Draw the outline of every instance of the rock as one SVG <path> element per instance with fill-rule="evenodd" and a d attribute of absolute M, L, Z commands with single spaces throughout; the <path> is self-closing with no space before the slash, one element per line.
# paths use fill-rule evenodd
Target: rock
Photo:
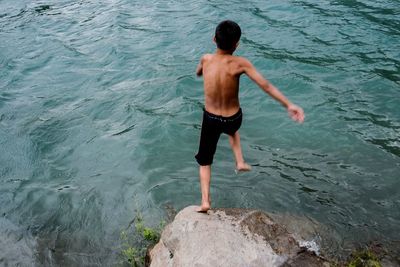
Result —
<path fill-rule="evenodd" d="M 176 267 L 193 266 L 201 267 L 206 266 L 252 266 L 256 267 L 265 266 L 331 266 L 325 260 L 299 245 L 302 240 L 298 240 L 298 236 L 292 234 L 272 216 L 258 210 L 234 209 L 214 209 L 205 214 L 196 212 L 196 206 L 189 206 L 178 213 L 173 222 L 166 226 L 159 242 L 150 252 L 151 267 L 161 267 L 172 266 Z"/>

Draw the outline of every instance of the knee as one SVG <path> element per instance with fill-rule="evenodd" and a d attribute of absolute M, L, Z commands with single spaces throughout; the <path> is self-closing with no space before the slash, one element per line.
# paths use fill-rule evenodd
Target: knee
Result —
<path fill-rule="evenodd" d="M 200 165 L 199 167 L 200 171 L 209 171 L 211 169 L 211 165 Z"/>

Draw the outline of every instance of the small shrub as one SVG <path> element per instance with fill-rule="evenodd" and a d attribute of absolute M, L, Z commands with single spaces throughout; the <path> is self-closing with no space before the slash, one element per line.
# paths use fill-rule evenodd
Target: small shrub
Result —
<path fill-rule="evenodd" d="M 148 241 L 152 241 L 156 243 L 159 241 L 160 235 L 155 229 L 149 228 L 145 228 L 143 231 L 143 235 L 144 239 Z"/>
<path fill-rule="evenodd" d="M 131 266 L 135 266 L 136 267 L 141 261 L 140 257 L 138 257 L 138 254 L 136 249 L 132 247 L 129 247 L 123 250 L 122 249 L 122 253 L 125 259 Z"/>
<path fill-rule="evenodd" d="M 382 267 L 380 263 L 378 258 L 369 250 L 363 250 L 365 251 L 358 252 L 354 254 L 353 255 L 351 260 L 348 264 L 347 266 L 350 267 Z"/>
<path fill-rule="evenodd" d="M 122 242 L 122 248 L 121 252 L 122 260 L 122 265 L 126 266 L 137 267 L 145 266 L 145 260 L 147 248 L 156 244 L 160 240 L 161 232 L 165 225 L 165 221 L 161 221 L 159 227 L 155 228 L 145 227 L 142 216 L 139 212 L 134 221 L 135 231 L 129 233 L 126 231 L 122 231 L 120 235 Z"/>

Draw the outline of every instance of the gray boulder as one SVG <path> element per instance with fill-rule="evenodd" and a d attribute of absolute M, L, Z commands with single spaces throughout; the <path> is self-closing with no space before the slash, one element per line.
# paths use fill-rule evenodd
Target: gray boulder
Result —
<path fill-rule="evenodd" d="M 290 233 L 287 227 L 278 222 L 279 218 L 257 210 L 235 209 L 214 209 L 205 214 L 196 212 L 196 206 L 189 206 L 178 213 L 173 222 L 165 227 L 160 240 L 150 252 L 151 267 L 170 267 L 234 266 L 253 267 L 268 266 L 331 266 L 327 262 L 305 247 L 310 247 L 306 241 L 301 239 L 301 235 Z"/>

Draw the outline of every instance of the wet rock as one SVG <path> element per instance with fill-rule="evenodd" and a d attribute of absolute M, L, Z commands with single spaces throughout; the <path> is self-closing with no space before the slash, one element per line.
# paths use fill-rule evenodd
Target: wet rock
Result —
<path fill-rule="evenodd" d="M 300 245 L 306 240 L 301 240 L 298 234 L 293 234 L 280 222 L 278 218 L 257 210 L 235 209 L 217 209 L 209 211 L 208 214 L 197 213 L 194 206 L 189 206 L 178 213 L 173 222 L 166 226 L 161 236 L 160 242 L 150 251 L 151 266 L 156 267 L 175 266 L 173 267 L 186 266 L 263 266 L 330 266 L 328 262 Z"/>

